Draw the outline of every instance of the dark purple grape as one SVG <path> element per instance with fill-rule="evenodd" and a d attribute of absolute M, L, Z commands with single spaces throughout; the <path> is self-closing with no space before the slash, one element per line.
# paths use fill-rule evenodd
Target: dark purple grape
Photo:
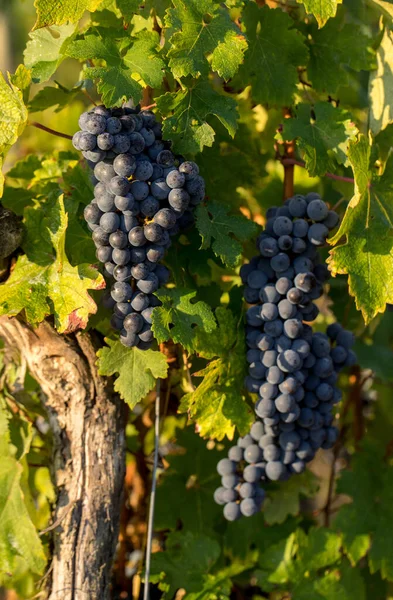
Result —
<path fill-rule="evenodd" d="M 109 241 L 110 245 L 114 248 L 125 248 L 127 244 L 128 240 L 127 236 L 123 231 L 119 230 L 115 231 L 116 232 L 111 233 L 109 237 Z"/>
<path fill-rule="evenodd" d="M 97 136 L 97 147 L 104 151 L 108 151 L 111 150 L 114 144 L 114 136 L 107 132 L 105 132 Z"/>
<path fill-rule="evenodd" d="M 113 166 L 115 173 L 119 176 L 125 177 L 126 178 L 130 177 L 134 174 L 136 167 L 136 161 L 134 156 L 129 154 L 120 154 L 113 160 Z"/>
<path fill-rule="evenodd" d="M 136 247 L 143 246 L 146 242 L 146 238 L 144 232 L 144 228 L 140 226 L 137 226 L 130 230 L 128 238 L 131 245 Z"/>
<path fill-rule="evenodd" d="M 126 316 L 124 320 L 124 328 L 127 332 L 131 332 L 137 334 L 142 328 L 144 324 L 144 320 L 142 316 L 137 312 L 132 312 Z"/>

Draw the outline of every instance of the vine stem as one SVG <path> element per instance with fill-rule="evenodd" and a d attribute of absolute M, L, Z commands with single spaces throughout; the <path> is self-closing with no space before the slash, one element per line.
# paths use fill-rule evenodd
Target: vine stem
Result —
<path fill-rule="evenodd" d="M 355 182 L 354 178 L 347 177 L 339 175 L 332 173 L 326 172 L 323 176 L 335 180 L 354 184 Z M 292 158 L 285 158 L 285 157 L 281 159 L 281 163 L 283 164 L 284 168 L 289 165 L 295 165 L 300 167 L 305 168 L 305 162 L 303 161 Z"/>
<path fill-rule="evenodd" d="M 72 136 L 69 135 L 61 132 L 59 132 L 39 123 L 34 121 L 29 121 L 28 124 L 42 130 L 55 136 L 67 139 L 72 140 Z"/>
<path fill-rule="evenodd" d="M 145 582 L 144 587 L 143 600 L 149 600 L 149 584 L 151 563 L 152 545 L 154 522 L 154 516 L 156 492 L 158 458 L 159 443 L 160 425 L 160 390 L 161 380 L 158 378 L 156 386 L 155 413 L 154 458 L 152 476 L 152 485 L 151 490 L 148 523 L 147 540 L 146 553 Z"/>

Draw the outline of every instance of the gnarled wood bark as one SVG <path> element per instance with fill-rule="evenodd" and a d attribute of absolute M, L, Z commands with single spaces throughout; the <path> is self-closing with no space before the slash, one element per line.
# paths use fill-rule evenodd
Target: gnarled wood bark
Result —
<path fill-rule="evenodd" d="M 0 318 L 0 336 L 4 338 L 8 349 L 20 353 L 26 361 L 31 373 L 44 391 L 44 401 L 54 438 L 53 475 L 58 494 L 52 529 L 54 550 L 50 572 L 49 600 L 109 600 L 112 564 L 117 543 L 122 492 L 125 471 L 124 406 L 108 381 L 99 376 L 95 365 L 96 357 L 94 345 L 89 334 L 81 333 L 66 338 L 58 335 L 46 321 L 34 330 L 17 319 Z"/>

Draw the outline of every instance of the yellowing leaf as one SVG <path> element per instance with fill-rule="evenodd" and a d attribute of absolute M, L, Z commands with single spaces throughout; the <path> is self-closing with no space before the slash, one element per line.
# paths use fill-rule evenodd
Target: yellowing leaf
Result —
<path fill-rule="evenodd" d="M 143 351 L 136 348 L 127 348 L 118 341 L 113 341 L 107 338 L 106 342 L 108 345 L 100 349 L 97 354 L 98 358 L 98 368 L 101 375 L 109 376 L 119 374 L 115 381 L 115 389 L 128 404 L 132 408 L 152 390 L 155 384 L 156 378 L 165 378 L 167 375 L 168 367 L 165 356 L 161 352 L 150 350 Z"/>
<path fill-rule="evenodd" d="M 23 131 L 27 122 L 28 113 L 23 98 L 23 92 L 13 83 L 10 75 L 8 74 L 9 84 L 0 72 L 0 120 L 1 124 L 0 133 L 0 165 L 2 166 L 5 157 L 9 149 L 17 140 Z M 2 196 L 3 190 L 3 177 L 1 174 L 0 181 L 0 197 Z"/>
<path fill-rule="evenodd" d="M 81 264 L 75 267 L 70 264 L 65 252 L 65 239 L 68 221 L 62 197 L 56 198 L 52 206 L 47 207 L 47 215 L 43 214 L 41 205 L 26 209 L 27 227 L 27 238 L 24 244 L 26 254 L 19 258 L 8 280 L 0 286 L 0 314 L 15 315 L 24 310 L 28 321 L 34 325 L 40 322 L 49 314 L 54 314 L 56 328 L 61 332 L 69 332 L 86 326 L 89 314 L 95 313 L 97 309 L 95 302 L 88 293 L 88 289 L 99 289 L 105 286 L 103 278 L 96 269 L 87 264 Z"/>
<path fill-rule="evenodd" d="M 23 495 L 21 487 L 22 466 L 13 457 L 2 457 L 0 464 L 0 572 L 12 573 L 15 566 L 15 558 L 18 556 L 22 557 L 30 569 L 37 574 L 41 574 L 46 564 L 46 560 L 41 543 L 23 500 Z"/>
<path fill-rule="evenodd" d="M 300 3 L 304 4 L 305 9 L 308 13 L 313 14 L 316 19 L 318 23 L 319 27 L 323 27 L 330 17 L 334 17 L 336 14 L 338 5 L 341 4 L 343 0 L 296 0 Z"/>
<path fill-rule="evenodd" d="M 46 26 L 55 25 L 61 25 L 67 22 L 73 23 L 79 20 L 83 15 L 85 11 L 94 12 L 102 2 L 102 0 L 35 0 L 34 4 L 37 14 L 37 19 L 33 29 L 35 30 Z"/>
<path fill-rule="evenodd" d="M 393 122 L 393 34 L 391 30 L 386 28 L 380 45 L 377 52 L 377 68 L 370 73 L 369 85 L 370 113 L 369 123 L 372 133 L 376 135 Z"/>
<path fill-rule="evenodd" d="M 384 174 L 380 177 L 373 177 L 370 165 L 371 149 L 365 137 L 361 136 L 358 142 L 350 143 L 348 156 L 355 176 L 355 193 L 348 206 L 339 230 L 329 241 L 335 247 L 330 251 L 329 266 L 333 274 L 348 274 L 349 291 L 355 298 L 357 308 L 362 312 L 366 324 L 380 312 L 384 312 L 386 303 L 393 303 L 393 158 L 388 159 Z"/>

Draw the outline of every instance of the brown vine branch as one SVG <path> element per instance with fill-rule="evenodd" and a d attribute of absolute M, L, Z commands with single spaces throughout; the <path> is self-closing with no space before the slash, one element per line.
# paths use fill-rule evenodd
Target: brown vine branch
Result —
<path fill-rule="evenodd" d="M 28 124 L 42 130 L 55 136 L 67 139 L 72 140 L 72 136 L 69 135 L 61 132 L 59 132 L 37 122 L 33 121 L 32 122 L 28 122 Z"/>
<path fill-rule="evenodd" d="M 332 173 L 326 172 L 323 176 L 335 180 L 354 184 L 355 182 L 354 178 L 343 176 L 337 175 Z M 305 162 L 297 159 L 284 157 L 281 160 L 282 165 L 283 163 L 284 168 L 289 165 L 295 165 L 300 167 L 305 168 Z"/>

